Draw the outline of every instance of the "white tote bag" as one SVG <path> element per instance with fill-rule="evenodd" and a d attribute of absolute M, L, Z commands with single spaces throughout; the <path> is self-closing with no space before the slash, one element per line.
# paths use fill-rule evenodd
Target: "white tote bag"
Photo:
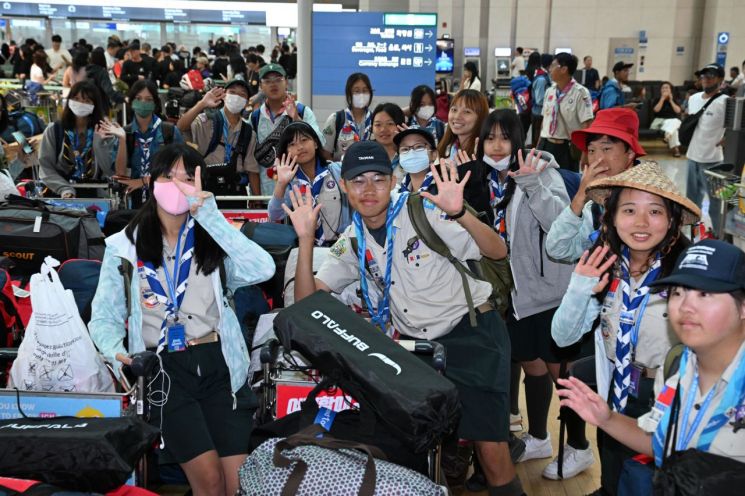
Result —
<path fill-rule="evenodd" d="M 60 263 L 51 257 L 46 257 L 39 274 L 31 276 L 30 288 L 33 311 L 22 342 L 10 372 L 10 384 L 22 390 L 52 392 L 114 392 L 113 380 L 102 358 L 97 351 L 79 314 L 72 291 L 65 290 L 54 268 Z"/>

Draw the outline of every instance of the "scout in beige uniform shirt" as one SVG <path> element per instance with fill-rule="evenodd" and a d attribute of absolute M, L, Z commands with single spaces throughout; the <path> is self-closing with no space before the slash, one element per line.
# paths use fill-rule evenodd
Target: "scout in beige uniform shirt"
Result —
<path fill-rule="evenodd" d="M 450 332 L 468 312 L 460 274 L 450 262 L 434 252 L 418 239 L 405 206 L 393 222 L 395 237 L 390 296 L 391 316 L 394 327 L 402 334 L 420 339 L 434 339 Z M 359 266 L 357 256 L 352 250 L 349 238 L 355 236 L 354 226 L 350 225 L 330 250 L 330 254 L 316 276 L 334 292 L 340 292 L 352 282 L 359 280 Z M 446 220 L 446 215 L 431 202 L 425 201 L 426 214 L 435 231 L 445 241 L 455 257 L 462 261 L 481 258 L 479 248 L 467 231 L 454 221 Z M 492 290 L 488 283 L 468 278 L 475 307 L 486 303 Z M 376 261 L 386 261 L 385 248 L 380 246 L 365 226 L 366 245 Z M 368 275 L 368 286 L 371 290 L 377 286 Z M 394 193 L 392 201 L 396 201 L 399 193 Z M 380 266 L 381 273 L 385 272 L 385 266 Z"/>
<path fill-rule="evenodd" d="M 190 130 L 185 133 L 185 140 L 196 144 L 198 149 L 203 155 L 207 152 L 214 130 L 214 122 L 212 118 L 205 113 L 202 113 L 191 123 Z M 235 126 L 229 127 L 228 137 L 223 136 L 214 151 L 204 158 L 208 168 L 210 164 L 220 164 L 225 162 L 225 148 L 223 143 L 226 141 L 237 147 L 240 131 L 243 125 L 250 125 L 249 123 L 241 119 Z M 256 133 L 252 131 L 251 136 L 245 156 L 239 156 L 237 164 L 237 172 L 254 173 L 259 173 L 259 166 L 254 156 L 254 152 L 256 144 Z M 239 153 L 241 150 L 234 150 L 234 153 Z"/>
<path fill-rule="evenodd" d="M 570 82 L 570 87 L 561 97 L 557 97 L 558 89 L 557 85 L 553 84 L 546 91 L 543 107 L 543 118 L 540 138 L 563 140 L 569 140 L 572 132 L 582 128 L 582 124 L 593 119 L 591 98 L 588 89 L 576 82 Z M 560 107 L 556 110 L 557 102 Z"/>

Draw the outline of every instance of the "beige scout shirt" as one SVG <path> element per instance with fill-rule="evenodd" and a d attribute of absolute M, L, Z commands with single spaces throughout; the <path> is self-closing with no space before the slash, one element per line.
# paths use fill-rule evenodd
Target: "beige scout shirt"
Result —
<path fill-rule="evenodd" d="M 664 293 L 654 293 L 649 295 L 649 299 L 640 324 L 638 340 L 634 352 L 634 361 L 648 368 L 657 368 L 663 364 L 668 350 L 679 341 L 668 320 L 667 307 L 667 300 Z M 616 355 L 617 334 L 619 330 L 620 314 L 623 298 L 617 279 L 611 282 L 611 287 L 604 301 L 601 310 L 600 330 L 602 334 L 607 358 L 613 363 Z M 635 292 L 646 276 L 645 274 L 637 280 L 631 279 L 631 291 Z"/>
<path fill-rule="evenodd" d="M 185 140 L 196 144 L 199 152 L 203 155 L 207 152 L 213 133 L 213 119 L 205 113 L 200 113 L 192 123 L 189 132 L 185 133 Z M 256 132 L 253 131 L 251 137 L 245 156 L 239 156 L 237 166 L 237 172 L 251 172 L 258 173 L 260 169 L 258 164 L 254 156 L 254 152 L 256 144 Z M 206 164 L 217 164 L 225 162 L 225 151 L 224 144 L 226 137 L 222 136 L 221 141 L 212 153 L 205 157 Z M 240 119 L 237 124 L 229 129 L 227 140 L 235 147 L 238 141 L 241 125 L 251 125 Z M 234 153 L 238 152 L 234 149 Z"/>
<path fill-rule="evenodd" d="M 572 132 L 581 128 L 582 123 L 593 119 L 592 102 L 588 89 L 580 84 L 575 82 L 562 99 L 560 106 L 560 116 L 557 108 L 556 119 L 556 130 L 551 134 L 552 113 L 557 101 L 557 84 L 552 84 L 546 91 L 543 107 L 543 119 L 540 137 L 547 138 L 569 140 Z"/>
<path fill-rule="evenodd" d="M 340 161 L 348 148 L 353 144 L 359 140 L 351 126 L 347 125 L 346 117 L 337 137 L 336 122 L 336 111 L 327 118 L 322 132 L 325 138 L 325 142 L 323 146 L 324 150 L 332 154 L 334 161 Z M 363 121 L 354 123 L 363 134 L 365 129 L 365 120 L 363 117 Z"/>
<path fill-rule="evenodd" d="M 710 453 L 734 459 L 740 462 L 745 462 L 745 429 L 739 429 L 736 433 L 731 423 L 734 419 L 737 409 L 743 405 L 727 405 L 725 412 L 730 418 L 715 436 L 709 449 Z M 703 414 L 700 424 L 693 434 L 690 444 L 687 448 L 696 447 L 700 436 L 710 419 L 712 413 L 716 410 L 723 398 L 725 390 L 745 353 L 745 343 L 743 343 L 734 359 L 714 386 L 715 392 L 707 412 Z M 677 372 L 665 381 L 662 369 L 658 371 L 655 382 L 655 396 L 659 396 L 664 384 L 676 390 L 680 381 L 684 392 L 689 391 L 693 380 L 697 362 L 695 353 L 690 352 L 684 376 L 681 378 Z M 661 418 L 661 413 L 654 409 L 638 418 L 637 422 L 639 427 L 646 432 L 654 433 Z M 699 389 L 694 400 L 694 405 L 701 405 L 709 391 L 703 392 Z M 692 409 L 686 430 L 692 425 L 698 410 Z M 686 398 L 680 398 L 681 408 L 679 418 L 681 423 Z M 678 437 L 681 438 L 682 426 L 678 425 Z"/>
<path fill-rule="evenodd" d="M 218 326 L 220 317 L 211 276 L 197 271 L 196 259 L 192 259 L 188 281 L 188 286 L 179 313 L 179 322 L 185 325 L 185 335 L 188 340 L 202 337 L 213 331 L 219 331 Z M 159 302 L 152 291 L 145 275 L 140 272 L 140 301 L 142 309 L 142 335 L 147 348 L 156 347 L 159 339 L 161 326 L 165 315 L 165 304 Z M 172 276 L 174 261 L 168 258 L 174 256 L 175 248 L 170 248 L 164 237 L 163 242 L 164 249 L 163 256 L 167 263 L 169 272 Z M 157 270 L 157 276 L 163 288 L 167 291 L 167 282 L 162 265 Z"/>
<path fill-rule="evenodd" d="M 394 221 L 394 249 L 390 294 L 390 308 L 393 325 L 401 334 L 422 339 L 434 339 L 450 332 L 468 312 L 460 274 L 448 260 L 435 253 L 418 240 L 405 205 Z M 316 277 L 327 285 L 335 293 L 341 292 L 345 287 L 359 279 L 359 266 L 357 254 L 352 253 L 350 238 L 355 236 L 354 225 L 350 225 L 331 249 Z M 427 200 L 425 206 L 426 215 L 438 235 L 445 241 L 455 257 L 462 261 L 481 258 L 480 250 L 468 232 L 455 221 L 445 219 L 446 215 Z M 382 274 L 386 272 L 386 248 L 379 246 L 365 226 L 366 246 L 371 252 Z M 490 283 L 469 279 L 474 305 L 478 306 L 486 302 L 491 293 Z M 372 292 L 377 286 L 367 274 L 369 288 Z M 392 201 L 396 200 L 396 193 Z"/>

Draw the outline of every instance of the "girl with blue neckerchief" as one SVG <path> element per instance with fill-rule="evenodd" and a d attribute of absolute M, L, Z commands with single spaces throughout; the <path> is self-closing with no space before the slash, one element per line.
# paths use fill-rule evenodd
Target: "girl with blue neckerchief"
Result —
<path fill-rule="evenodd" d="M 348 77 L 345 87 L 345 92 L 347 107 L 331 114 L 328 118 L 323 129 L 325 143 L 321 151 L 327 160 L 340 161 L 348 148 L 355 142 L 371 139 L 372 127 L 372 115 L 370 108 L 373 96 L 372 84 L 368 76 L 360 72 L 355 72 Z"/>
<path fill-rule="evenodd" d="M 656 281 L 652 286 L 664 290 L 669 318 L 676 336 L 684 346 L 677 369 L 658 370 L 655 383 L 656 400 L 650 412 L 635 420 L 610 408 L 605 400 L 577 378 L 559 381 L 566 389 L 560 390 L 561 404 L 570 407 L 586 420 L 633 450 L 654 457 L 657 466 L 665 468 L 671 453 L 693 450 L 732 459 L 740 464 L 693 452 L 687 454 L 711 459 L 717 469 L 741 471 L 745 460 L 745 253 L 734 246 L 721 241 L 708 239 L 690 246 L 678 257 L 675 268 L 669 276 Z M 731 487 L 725 494 L 739 494 L 742 487 Z M 691 481 L 701 475 L 713 475 L 688 472 Z"/>
<path fill-rule="evenodd" d="M 635 418 L 648 413 L 655 374 L 664 362 L 667 352 L 678 340 L 670 325 L 665 297 L 650 293 L 651 284 L 672 272 L 677 256 L 691 243 L 681 232 L 682 226 L 698 222 L 701 210 L 679 193 L 675 185 L 655 162 L 644 162 L 615 176 L 600 179 L 588 185 L 587 196 L 605 207 L 600 232 L 592 251 L 586 251 L 578 262 L 565 295 L 552 323 L 552 337 L 559 346 L 568 346 L 581 340 L 583 335 L 594 329 L 594 366 L 598 393 L 613 411 Z M 601 461 L 601 484 L 604 493 L 615 494 L 624 461 L 636 454 L 612 438 L 598 431 L 598 442 Z"/>
<path fill-rule="evenodd" d="M 408 110 L 410 116 L 408 122 L 408 128 L 420 128 L 425 129 L 434 135 L 435 147 L 443 137 L 445 130 L 445 123 L 435 116 L 436 109 L 435 105 L 436 97 L 434 90 L 429 85 L 419 85 L 412 90 Z"/>

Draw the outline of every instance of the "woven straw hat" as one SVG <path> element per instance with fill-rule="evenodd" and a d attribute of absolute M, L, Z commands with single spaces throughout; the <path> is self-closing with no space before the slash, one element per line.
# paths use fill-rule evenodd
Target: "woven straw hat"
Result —
<path fill-rule="evenodd" d="M 612 188 L 632 188 L 648 192 L 671 200 L 683 206 L 682 225 L 696 224 L 701 218 L 701 211 L 693 202 L 681 194 L 671 179 L 667 176 L 655 161 L 644 161 L 617 175 L 593 181 L 587 188 L 587 195 L 594 202 L 603 205 L 611 193 Z"/>

